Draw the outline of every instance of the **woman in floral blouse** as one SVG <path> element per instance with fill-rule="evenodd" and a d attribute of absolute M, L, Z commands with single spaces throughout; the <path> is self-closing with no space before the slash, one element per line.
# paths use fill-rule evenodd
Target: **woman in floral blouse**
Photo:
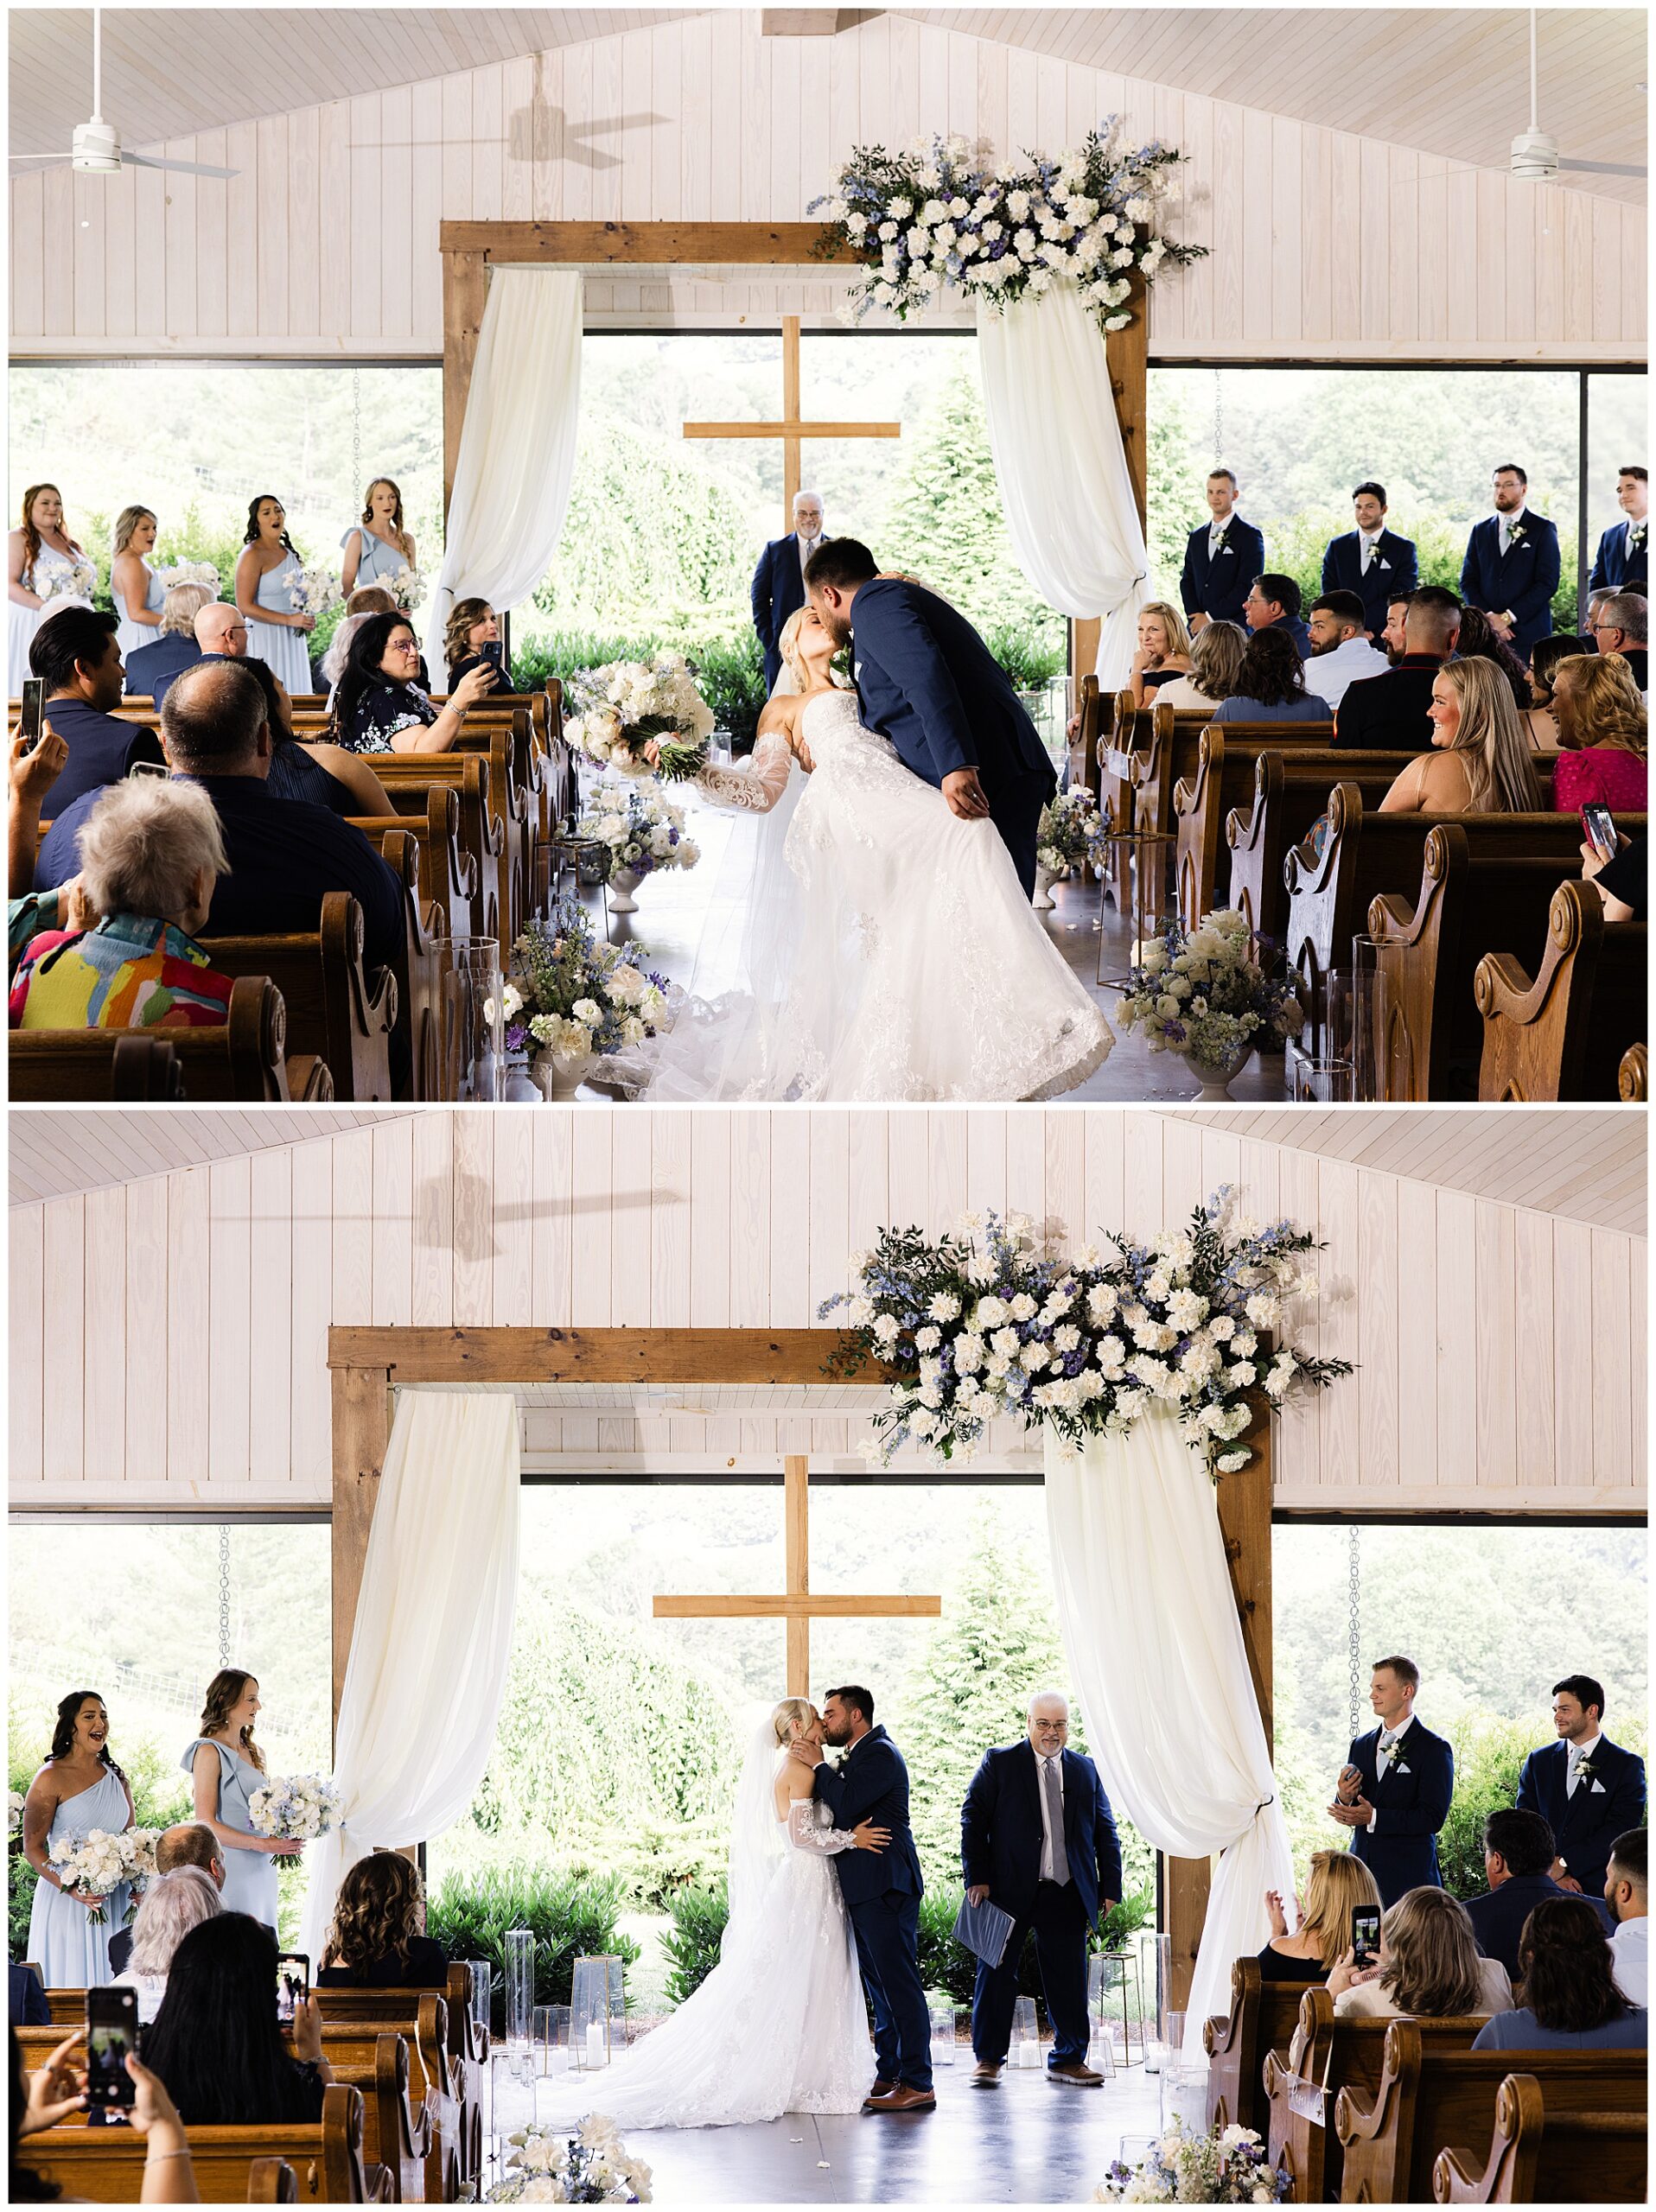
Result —
<path fill-rule="evenodd" d="M 441 710 L 417 683 L 420 650 L 411 625 L 403 614 L 381 613 L 365 620 L 352 637 L 344 668 L 335 688 L 329 733 L 334 743 L 355 753 L 439 752 L 450 749 L 463 726 L 468 710 L 487 694 L 495 677 L 492 667 L 483 663 L 463 677 Z"/>

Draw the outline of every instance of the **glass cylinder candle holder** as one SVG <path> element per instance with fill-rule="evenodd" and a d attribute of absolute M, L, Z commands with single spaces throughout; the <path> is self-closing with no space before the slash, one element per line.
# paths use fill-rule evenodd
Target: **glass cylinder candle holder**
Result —
<path fill-rule="evenodd" d="M 932 2060 L 933 2066 L 953 2066 L 956 2062 L 956 2012 L 952 1999 L 945 1992 L 933 1991 L 927 1993 Z"/>
<path fill-rule="evenodd" d="M 624 2046 L 624 2006 L 621 1961 L 612 1955 L 578 1958 L 573 1965 L 570 2017 L 570 2042 L 576 2071 L 600 2071 Z"/>
<path fill-rule="evenodd" d="M 504 1936 L 505 1973 L 505 2033 L 509 2045 L 527 2047 L 531 2040 L 533 1989 L 534 1936 L 529 1929 L 518 1928 L 508 1930 Z"/>
<path fill-rule="evenodd" d="M 1019 1997 L 1015 2003 L 1011 2042 L 1009 2053 L 1010 2064 L 1017 2069 L 1038 2069 L 1041 2063 L 1041 2052 L 1035 2000 L 1028 1997 Z"/>
<path fill-rule="evenodd" d="M 487 2035 L 490 2026 L 492 1993 L 492 1969 L 489 1961 L 474 1960 L 468 1962 L 470 1973 L 470 2012 L 475 2026 Z"/>

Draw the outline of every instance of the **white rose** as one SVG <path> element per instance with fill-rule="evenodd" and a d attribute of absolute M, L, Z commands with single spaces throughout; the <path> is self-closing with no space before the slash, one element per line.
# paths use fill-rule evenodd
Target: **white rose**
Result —
<path fill-rule="evenodd" d="M 872 1332 L 877 1342 L 883 1346 L 889 1347 L 895 1343 L 901 1332 L 899 1324 L 895 1317 L 884 1313 L 876 1316 L 872 1324 Z"/>
<path fill-rule="evenodd" d="M 599 1027 L 603 1020 L 602 1011 L 591 998 L 584 998 L 576 1001 L 571 1010 L 573 1019 L 589 1029 Z"/>
<path fill-rule="evenodd" d="M 934 1351 L 941 1343 L 941 1333 L 936 1326 L 928 1325 L 918 1330 L 915 1338 L 917 1349 L 922 1352 Z"/>
<path fill-rule="evenodd" d="M 939 1322 L 948 1322 L 958 1318 L 961 1311 L 961 1304 L 958 1295 L 947 1293 L 940 1293 L 933 1295 L 929 1303 L 927 1310 L 932 1319 Z"/>

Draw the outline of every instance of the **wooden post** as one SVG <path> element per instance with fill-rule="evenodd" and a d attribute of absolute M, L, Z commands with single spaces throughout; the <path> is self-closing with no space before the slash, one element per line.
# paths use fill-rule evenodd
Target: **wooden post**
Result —
<path fill-rule="evenodd" d="M 800 316 L 783 315 L 782 327 L 783 420 L 792 424 L 801 420 Z M 802 441 L 795 435 L 784 439 L 784 534 L 793 529 L 793 502 L 801 487 L 802 463 Z"/>
<path fill-rule="evenodd" d="M 786 1587 L 790 1594 L 809 1595 L 808 1459 L 802 1455 L 785 1458 L 786 1506 Z M 787 1622 L 786 1678 L 788 1696 L 808 1696 L 810 1688 L 810 1618 L 789 1616 Z"/>
<path fill-rule="evenodd" d="M 335 1367 L 331 1373 L 333 1479 L 331 1536 L 332 1593 L 332 1715 L 335 1734 L 371 1527 L 389 1438 L 390 1377 L 388 1368 Z"/>
<path fill-rule="evenodd" d="M 443 254 L 443 331 L 444 519 L 448 517 L 460 448 L 462 432 L 487 295 L 487 254 L 480 250 L 444 250 Z"/>
<path fill-rule="evenodd" d="M 1269 1748 L 1274 1748 L 1273 1713 L 1271 1541 L 1271 1427 L 1269 1404 L 1260 1394 L 1254 1398 L 1254 1419 L 1241 1440 L 1253 1453 L 1243 1471 L 1217 1477 L 1215 1503 L 1255 1692 Z M 1172 2008 L 1185 2008 L 1204 1923 L 1210 1885 L 1210 1862 L 1168 1859 L 1163 1861 L 1163 1903 L 1166 1929 L 1172 1939 Z"/>

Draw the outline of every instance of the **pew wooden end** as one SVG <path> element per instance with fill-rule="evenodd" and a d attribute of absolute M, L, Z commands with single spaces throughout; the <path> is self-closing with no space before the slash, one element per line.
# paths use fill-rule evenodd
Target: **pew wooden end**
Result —
<path fill-rule="evenodd" d="M 1533 982 L 1517 959 L 1505 952 L 1491 952 L 1479 963 L 1473 988 L 1484 1026 L 1478 1095 L 1485 1102 L 1606 1099 L 1620 1094 L 1621 1063 L 1642 1034 L 1646 1021 L 1647 940 L 1645 923 L 1607 923 L 1597 893 L 1579 881 L 1560 884 L 1550 905 L 1545 949 Z"/>

